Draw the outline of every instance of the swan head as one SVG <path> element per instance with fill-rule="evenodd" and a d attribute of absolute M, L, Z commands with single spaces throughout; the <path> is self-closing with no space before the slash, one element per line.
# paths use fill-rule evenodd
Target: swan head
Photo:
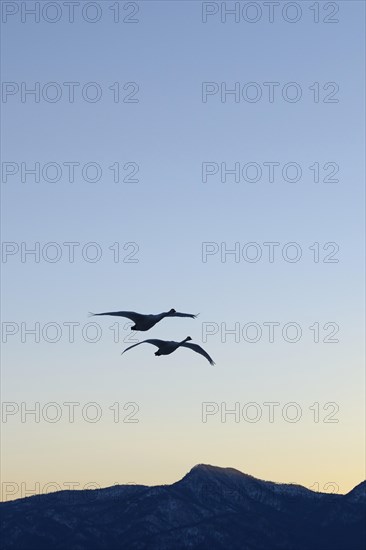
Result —
<path fill-rule="evenodd" d="M 188 335 L 184 341 L 190 341 L 193 339 L 189 336 Z"/>

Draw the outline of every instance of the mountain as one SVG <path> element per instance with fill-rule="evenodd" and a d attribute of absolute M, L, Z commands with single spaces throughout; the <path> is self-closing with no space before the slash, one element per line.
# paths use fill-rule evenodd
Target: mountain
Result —
<path fill-rule="evenodd" d="M 361 483 L 346 495 L 316 493 L 298 485 L 281 484 L 260 480 L 231 468 L 222 468 L 206 465 L 197 465 L 181 480 L 171 485 L 149 487 L 140 485 L 127 485 L 94 490 L 63 491 L 46 495 L 39 495 L 0 504 L 2 550 L 207 550 L 366 550 L 365 522 L 366 500 L 365 494 L 366 482 Z"/>

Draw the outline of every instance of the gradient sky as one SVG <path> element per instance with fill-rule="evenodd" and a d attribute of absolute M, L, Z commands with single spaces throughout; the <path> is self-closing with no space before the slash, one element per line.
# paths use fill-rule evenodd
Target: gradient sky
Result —
<path fill-rule="evenodd" d="M 63 254 L 59 262 L 21 260 L 20 253 L 3 258 L 2 321 L 20 326 L 2 347 L 2 401 L 20 408 L 57 402 L 63 412 L 59 422 L 21 420 L 20 412 L 2 420 L 2 482 L 18 484 L 12 496 L 7 486 L 5 498 L 19 498 L 21 482 L 31 494 L 35 485 L 95 482 L 99 486 L 131 482 L 150 484 L 170 483 L 180 478 L 197 462 L 233 467 L 260 478 L 323 487 L 331 481 L 345 493 L 364 478 L 364 265 L 362 260 L 364 220 L 364 3 L 359 1 L 336 2 L 338 23 L 324 23 L 325 2 L 319 2 L 320 23 L 314 23 L 313 2 L 298 2 L 303 12 L 299 22 L 287 23 L 278 11 L 272 24 L 261 1 L 262 17 L 256 24 L 213 15 L 202 23 L 202 2 L 139 2 L 138 23 L 113 23 L 112 1 L 99 2 L 101 21 L 88 24 L 76 9 L 74 23 L 69 23 L 64 5 L 60 22 L 21 20 L 20 10 L 2 22 L 2 82 L 61 83 L 63 94 L 59 102 L 21 100 L 20 92 L 2 101 L 2 166 L 56 162 L 98 163 L 104 172 L 99 182 L 84 181 L 79 167 L 71 184 L 65 167 L 58 182 L 21 180 L 20 173 L 2 179 L 2 240 L 6 243 L 59 243 Z M 121 357 L 120 352 L 132 343 L 123 318 L 119 342 L 114 342 L 111 317 L 89 319 L 87 311 L 134 310 L 153 314 L 172 308 L 201 315 L 196 319 L 167 319 L 137 338 L 184 339 L 188 334 L 216 360 L 215 368 L 188 350 L 179 350 L 170 357 L 155 358 L 153 346 L 142 346 Z M 263 168 L 261 181 L 221 182 L 219 173 L 202 183 L 201 171 L 203 162 L 234 164 L 256 162 Z M 226 82 L 227 88 L 256 81 L 264 92 L 261 100 L 255 103 L 212 95 L 202 103 L 202 82 Z M 220 412 L 202 422 L 202 402 L 226 403 L 228 409 L 255 401 L 262 409 L 262 418 L 255 423 L 229 416 L 221 423 Z M 255 263 L 215 254 L 202 261 L 202 242 L 212 242 L 230 249 L 253 241 L 261 246 L 263 258 Z M 21 342 L 21 322 L 30 329 L 37 321 L 41 327 L 53 321 L 63 328 L 59 342 L 35 341 L 30 335 Z M 279 175 L 270 183 L 262 165 L 266 162 L 299 163 L 303 178 L 291 184 Z M 298 243 L 303 257 L 296 264 L 283 260 L 280 251 L 270 263 L 263 242 Z M 263 328 L 262 338 L 255 344 L 228 335 L 225 343 L 220 324 L 230 328 L 256 322 Z M 138 103 L 114 103 L 110 85 L 138 82 Z M 113 182 L 111 164 L 138 163 L 138 182 Z M 137 423 L 113 422 L 112 404 L 132 403 L 138 403 Z M 136 263 L 114 262 L 110 245 L 137 242 Z M 314 181 L 311 164 L 337 163 L 339 182 Z M 324 243 L 338 243 L 337 263 L 314 262 L 310 246 L 319 242 L 322 261 Z M 82 99 L 79 89 L 87 82 L 97 82 L 104 94 L 95 104 Z M 80 329 L 97 319 L 103 334 L 96 344 L 83 340 Z M 287 322 L 299 323 L 303 337 L 296 343 L 285 342 L 280 331 Z M 282 99 L 281 90 L 287 82 L 298 82 L 303 96 L 296 104 Z M 82 258 L 80 247 L 94 241 L 102 251 L 101 260 L 93 264 Z M 99 403 L 103 417 L 96 423 L 86 421 L 79 410 L 89 402 Z M 303 413 L 297 423 L 286 421 L 280 413 L 288 402 L 297 402 Z M 338 83 L 337 103 L 323 103 L 325 83 Z M 323 343 L 327 322 L 339 325 L 338 343 Z M 264 322 L 281 323 L 274 342 L 269 344 Z M 324 422 L 326 403 L 337 403 L 336 423 Z M 68 102 L 64 82 L 79 82 L 74 103 Z M 264 82 L 279 82 L 274 102 L 269 102 Z M 69 422 L 65 402 L 79 402 L 74 424 Z M 64 242 L 82 243 L 70 264 Z M 218 333 L 203 339 L 204 323 L 217 323 Z M 73 344 L 68 341 L 67 322 L 79 323 Z M 271 424 L 265 402 L 279 402 Z M 309 86 L 320 82 L 320 101 L 316 104 Z M 315 344 L 310 326 L 319 322 L 321 341 Z M 314 422 L 313 403 L 320 403 L 320 422 Z M 123 17 L 134 8 L 120 2 Z M 122 249 L 122 259 L 134 248 Z"/>

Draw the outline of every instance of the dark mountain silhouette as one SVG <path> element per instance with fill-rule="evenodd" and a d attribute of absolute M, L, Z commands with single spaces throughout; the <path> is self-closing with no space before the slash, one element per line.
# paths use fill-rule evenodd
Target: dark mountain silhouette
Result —
<path fill-rule="evenodd" d="M 366 482 L 361 483 L 346 495 L 316 493 L 301 486 L 263 481 L 230 468 L 221 468 L 205 465 L 197 465 L 183 479 L 171 485 L 149 487 L 138 485 L 116 486 L 104 489 L 81 491 L 63 491 L 51 494 L 35 496 L 0 504 L 1 518 L 1 547 L 5 550 L 216 550 L 365 550 L 365 534 Z"/>

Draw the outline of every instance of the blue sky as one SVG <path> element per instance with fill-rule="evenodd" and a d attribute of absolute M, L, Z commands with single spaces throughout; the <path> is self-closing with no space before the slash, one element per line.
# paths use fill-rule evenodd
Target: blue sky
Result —
<path fill-rule="evenodd" d="M 307 484 L 335 481 L 344 493 L 364 477 L 363 442 L 364 395 L 363 350 L 364 310 L 363 302 L 364 154 L 364 6 L 362 2 L 337 2 L 339 23 L 324 24 L 325 2 L 319 2 L 321 22 L 313 23 L 312 2 L 298 2 L 303 12 L 298 23 L 287 23 L 279 13 L 271 24 L 264 15 L 257 23 L 221 21 L 219 13 L 202 22 L 202 2 L 139 2 L 138 23 L 112 23 L 109 1 L 100 2 L 101 20 L 91 25 L 76 12 L 75 23 L 68 23 L 65 10 L 59 23 L 20 21 L 21 8 L 3 24 L 2 82 L 32 85 L 56 82 L 63 92 L 60 101 L 54 103 L 11 94 L 2 102 L 3 163 L 13 163 L 20 171 L 3 182 L 2 241 L 20 246 L 56 242 L 62 254 L 58 262 L 21 260 L 20 252 L 3 259 L 2 320 L 20 328 L 3 346 L 2 401 L 27 404 L 57 402 L 64 414 L 58 423 L 21 421 L 19 412 L 3 423 L 3 480 L 19 483 L 93 481 L 103 486 L 117 482 L 166 483 L 176 480 L 198 461 L 234 467 L 258 477 Z M 80 330 L 89 322 L 88 311 L 131 310 L 156 313 L 170 308 L 200 314 L 197 320 L 183 319 L 165 320 L 148 333 L 136 336 L 181 340 L 188 335 L 204 346 L 217 363 L 213 369 L 199 356 L 180 349 L 170 357 L 154 358 L 154 348 L 144 345 L 121 357 L 128 331 L 122 318 L 120 342 L 113 342 L 113 318 L 97 318 L 103 336 L 95 344 L 83 340 Z M 264 418 L 259 423 L 220 421 L 220 415 L 201 421 L 202 403 L 260 403 Z M 262 166 L 262 178 L 257 182 L 221 182 L 219 173 L 202 183 L 203 162 Z M 215 94 L 202 103 L 202 82 L 226 83 L 227 89 L 254 81 L 264 95 L 256 104 Z M 258 343 L 222 339 L 222 327 L 203 344 L 202 335 L 206 322 L 230 328 L 254 322 L 264 330 Z M 228 249 L 256 242 L 264 255 L 255 263 L 214 254 L 202 262 L 202 245 L 207 241 Z M 104 417 L 96 424 L 79 418 L 72 424 L 66 421 L 64 402 L 99 403 Z M 272 424 L 265 419 L 265 402 L 299 403 L 303 410 L 301 421 L 292 423 L 279 418 Z M 38 162 L 41 167 L 51 162 L 63 167 L 59 182 L 20 180 L 21 162 L 30 167 Z M 263 322 L 298 323 L 303 337 L 292 345 L 279 336 L 269 344 Z M 51 321 L 64 329 L 59 341 L 52 344 L 43 337 L 35 344 L 29 335 L 21 342 L 21 322 L 28 328 L 38 322 L 41 328 Z M 114 402 L 139 404 L 138 423 L 113 423 L 109 408 Z M 339 343 L 314 343 L 310 325 L 337 323 Z M 339 423 L 314 423 L 310 405 L 337 403 Z M 137 103 L 114 103 L 110 86 L 119 81 L 122 95 L 124 83 L 138 83 Z M 111 166 L 118 161 L 122 167 L 128 163 L 138 164 L 138 182 L 113 182 Z M 103 94 L 99 102 L 85 102 L 79 91 L 88 82 L 96 82 Z M 302 179 L 292 184 L 281 177 L 282 166 L 295 161 L 302 169 Z M 289 242 L 298 243 L 303 257 L 295 263 L 283 260 L 280 250 Z M 95 183 L 83 180 L 81 167 L 90 162 L 99 164 L 103 176 Z M 296 82 L 303 95 L 295 104 L 283 99 L 281 91 L 288 82 Z M 84 259 L 80 249 L 94 241 L 103 255 L 95 264 Z M 114 262 L 112 245 L 120 242 L 122 259 L 137 246 L 136 262 Z M 326 162 L 339 166 L 338 183 L 323 182 Z M 323 103 L 328 82 L 338 84 L 337 103 Z M 337 243 L 336 263 L 324 263 L 325 243 Z M 265 242 L 280 242 L 274 263 L 267 261 Z M 68 101 L 64 82 L 78 82 L 74 104 Z M 264 163 L 280 163 L 274 182 L 269 183 Z M 77 242 L 74 264 L 69 262 L 64 242 Z M 273 103 L 268 101 L 266 82 L 279 82 Z M 68 341 L 66 322 L 78 323 L 74 344 Z M 75 181 L 70 183 L 65 163 L 77 162 Z M 319 162 L 321 182 L 315 184 L 310 167 Z M 312 243 L 319 243 L 321 262 L 313 262 Z M 316 103 L 310 86 L 319 81 L 320 101 Z M 123 13 L 133 9 L 120 2 Z"/>

